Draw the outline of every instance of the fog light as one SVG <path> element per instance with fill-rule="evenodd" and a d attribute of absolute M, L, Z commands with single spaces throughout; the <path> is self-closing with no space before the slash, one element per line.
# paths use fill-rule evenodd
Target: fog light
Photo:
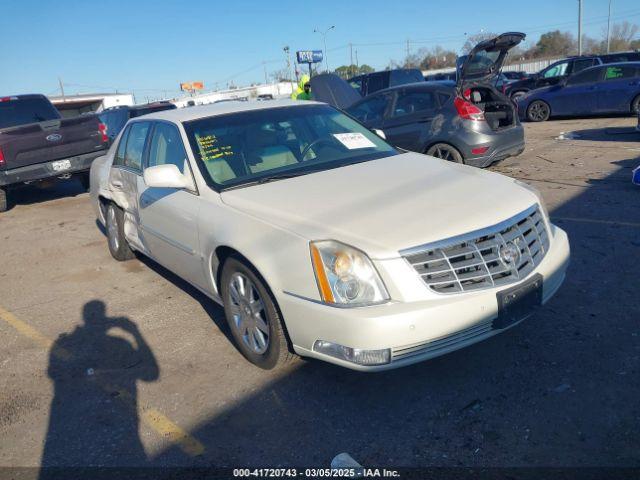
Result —
<path fill-rule="evenodd" d="M 390 349 L 368 350 L 357 349 L 322 340 L 317 340 L 314 344 L 313 350 L 333 357 L 353 363 L 366 366 L 379 365 L 390 363 Z"/>

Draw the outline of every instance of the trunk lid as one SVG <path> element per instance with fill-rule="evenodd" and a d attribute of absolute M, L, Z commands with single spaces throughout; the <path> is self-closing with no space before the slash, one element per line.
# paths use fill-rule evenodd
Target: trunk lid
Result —
<path fill-rule="evenodd" d="M 463 88 L 465 84 L 471 82 L 476 83 L 490 83 L 494 85 L 509 50 L 513 48 L 523 41 L 526 36 L 524 33 L 516 32 L 508 32 L 497 36 L 497 37 L 480 42 L 466 55 L 458 57 L 456 62 L 457 76 L 457 85 L 459 89 Z"/>

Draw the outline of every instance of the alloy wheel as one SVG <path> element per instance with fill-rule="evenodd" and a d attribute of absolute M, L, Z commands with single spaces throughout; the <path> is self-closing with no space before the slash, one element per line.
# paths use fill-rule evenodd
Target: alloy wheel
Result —
<path fill-rule="evenodd" d="M 233 319 L 232 325 L 246 346 L 253 352 L 257 354 L 264 354 L 267 350 L 269 346 L 269 326 L 264 303 L 254 283 L 246 276 L 239 272 L 235 272 L 231 277 L 229 284 L 230 308 Z"/>
<path fill-rule="evenodd" d="M 536 101 L 529 106 L 528 114 L 530 119 L 537 122 L 539 121 L 543 121 L 547 119 L 549 115 L 549 108 L 544 102 Z"/>

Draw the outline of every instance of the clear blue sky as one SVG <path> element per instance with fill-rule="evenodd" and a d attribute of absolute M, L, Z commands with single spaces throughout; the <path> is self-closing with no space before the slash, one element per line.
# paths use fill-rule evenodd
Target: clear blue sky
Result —
<path fill-rule="evenodd" d="M 0 20 L 2 43 L 0 47 L 0 95 L 31 92 L 56 93 L 59 76 L 64 80 L 66 93 L 122 90 L 135 92 L 138 101 L 162 95 L 162 91 L 175 95 L 179 81 L 202 80 L 207 88 L 222 87 L 230 80 L 240 85 L 264 79 L 263 61 L 269 72 L 284 67 L 283 45 L 289 45 L 292 51 L 300 49 L 322 49 L 322 37 L 313 33 L 314 28 L 336 27 L 327 37 L 329 67 L 349 63 L 349 42 L 356 44 L 359 62 L 383 69 L 391 59 L 402 60 L 406 52 L 406 39 L 411 40 L 411 49 L 439 45 L 459 51 L 467 35 L 481 30 L 497 32 L 516 30 L 528 33 L 528 47 L 545 31 L 556 28 L 577 33 L 577 0 L 547 0 L 508 2 L 460 0 L 336 1 L 332 0 L 190 1 L 157 0 L 99 1 L 60 0 L 55 2 L 18 0 L 4 3 Z M 608 0 L 584 0 L 584 31 L 590 36 L 599 37 L 606 26 Z M 613 0 L 613 22 L 625 20 L 640 24 L 640 2 L 636 0 Z"/>

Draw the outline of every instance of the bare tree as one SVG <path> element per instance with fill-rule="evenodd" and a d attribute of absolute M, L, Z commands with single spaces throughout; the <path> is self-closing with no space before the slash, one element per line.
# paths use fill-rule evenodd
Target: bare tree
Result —
<path fill-rule="evenodd" d="M 637 24 L 633 24 L 627 21 L 620 23 L 614 24 L 611 30 L 610 41 L 610 48 L 611 52 L 628 50 L 632 48 L 632 44 L 640 29 Z"/>
<path fill-rule="evenodd" d="M 470 35 L 467 38 L 462 48 L 463 54 L 467 54 L 474 48 L 476 44 L 480 43 L 482 41 L 491 39 L 497 36 L 497 34 L 490 32 L 481 32 L 476 34 Z"/>

